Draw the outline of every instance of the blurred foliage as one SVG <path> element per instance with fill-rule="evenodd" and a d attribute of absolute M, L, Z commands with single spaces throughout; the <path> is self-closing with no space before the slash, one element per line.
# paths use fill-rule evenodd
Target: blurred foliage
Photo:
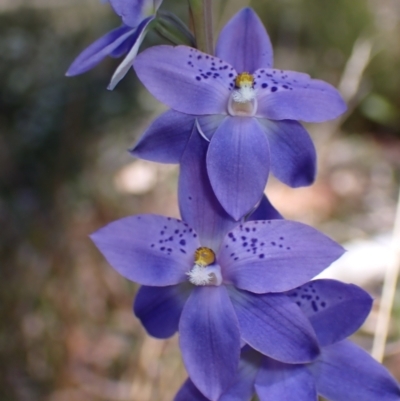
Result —
<path fill-rule="evenodd" d="M 118 61 L 107 59 L 90 72 L 75 78 L 64 78 L 65 71 L 76 55 L 95 39 L 119 23 L 107 5 L 85 2 L 78 4 L 72 2 L 58 7 L 24 7 L 0 13 L 0 220 L 1 229 L 0 257 L 2 272 L 0 314 L 2 325 L 0 333 L 0 400 L 15 401 L 113 400 L 169 400 L 185 376 L 174 339 L 166 342 L 154 342 L 145 336 L 137 321 L 131 315 L 131 301 L 135 286 L 125 281 L 112 271 L 94 249 L 86 235 L 119 216 L 169 207 L 165 205 L 174 201 L 174 183 L 167 182 L 145 195 L 120 195 L 112 182 L 115 173 L 131 160 L 125 151 L 133 142 L 134 136 L 152 115 L 155 104 L 150 102 L 132 72 L 111 92 L 104 90 Z M 354 110 L 344 123 L 344 135 L 372 135 L 378 142 L 383 138 L 399 138 L 400 78 L 399 10 L 396 3 L 358 0 L 288 0 L 271 2 L 258 0 L 252 3 L 266 25 L 275 48 L 277 64 L 281 68 L 302 70 L 337 85 L 357 38 L 366 37 L 373 39 L 376 54 L 366 71 Z M 182 19 L 188 18 L 183 2 L 166 0 L 163 7 L 176 10 Z M 356 214 L 359 202 L 348 196 L 349 202 L 343 205 L 346 215 Z M 144 46 L 160 43 L 158 37 L 150 36 Z M 385 197 L 394 188 L 391 180 L 385 189 Z M 132 383 L 127 390 L 123 383 Z"/>
<path fill-rule="evenodd" d="M 400 8 L 398 3 L 391 1 L 340 0 L 333 2 L 329 0 L 287 0 L 276 2 L 266 1 L 254 1 L 252 4 L 264 21 L 272 40 L 273 45 L 279 50 L 290 54 L 296 61 L 290 68 L 301 69 L 315 76 L 337 84 L 355 43 L 359 39 L 370 38 L 373 42 L 375 56 L 368 67 L 363 80 L 360 103 L 345 125 L 345 132 L 364 131 L 400 137 L 400 98 L 398 94 L 400 86 L 400 45 L 397 39 L 400 34 Z M 288 68 L 288 65 L 279 65 L 280 68 Z"/>

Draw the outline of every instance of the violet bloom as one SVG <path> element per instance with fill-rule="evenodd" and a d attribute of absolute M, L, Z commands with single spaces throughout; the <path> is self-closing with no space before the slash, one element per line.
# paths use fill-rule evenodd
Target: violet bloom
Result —
<path fill-rule="evenodd" d="M 372 303 L 371 297 L 358 287 L 331 280 L 315 280 L 291 291 L 288 295 L 297 302 L 308 317 L 317 335 L 321 348 L 321 354 L 315 362 L 299 365 L 282 363 L 264 356 L 247 346 L 242 349 L 241 359 L 236 379 L 229 389 L 217 401 L 249 401 L 255 393 L 261 401 L 281 400 L 290 401 L 318 401 L 318 394 L 331 401 L 400 401 L 400 390 L 398 384 L 386 369 L 361 348 L 344 339 L 357 330 L 369 313 Z M 208 400 L 193 384 L 190 380 L 187 380 L 178 393 L 174 401 L 204 401 Z"/>
<path fill-rule="evenodd" d="M 195 155 L 204 155 L 208 144 L 194 131 L 184 155 L 187 167 L 180 175 L 180 191 L 179 196 L 181 213 L 186 221 L 154 215 L 132 216 L 113 222 L 90 236 L 111 265 L 123 276 L 142 285 L 135 300 L 134 311 L 150 335 L 159 338 L 166 338 L 179 331 L 183 360 L 190 377 L 203 394 L 212 400 L 217 400 L 223 391 L 232 383 L 239 363 L 241 339 L 263 354 L 287 363 L 307 362 L 315 359 L 319 352 L 316 338 L 310 323 L 295 303 L 280 292 L 289 290 L 309 280 L 343 254 L 343 248 L 316 230 L 301 223 L 283 220 L 260 220 L 237 223 L 225 213 L 212 192 L 204 166 Z"/>
<path fill-rule="evenodd" d="M 93 68 L 107 56 L 118 58 L 126 54 L 126 56 L 113 75 L 110 82 L 108 89 L 112 90 L 126 74 L 132 66 L 133 61 L 137 54 L 140 46 L 148 30 L 150 24 L 155 18 L 155 14 L 163 0 L 108 0 L 116 13 L 121 17 L 123 24 L 122 26 L 111 31 L 97 40 L 85 49 L 74 61 L 69 68 L 66 74 L 68 76 L 73 76 L 81 74 Z"/>
<path fill-rule="evenodd" d="M 191 131 L 190 127 L 196 115 L 200 131 L 210 142 L 206 159 L 208 174 L 215 194 L 226 211 L 237 220 L 250 211 L 260 199 L 266 184 L 270 169 L 279 180 L 293 187 L 308 185 L 313 182 L 315 175 L 315 149 L 307 132 L 296 120 L 308 122 L 320 122 L 335 118 L 344 112 L 346 107 L 338 91 L 323 81 L 311 79 L 308 74 L 273 69 L 272 47 L 266 31 L 256 14 L 251 9 L 247 8 L 239 12 L 222 30 L 216 48 L 216 58 L 186 46 L 158 46 L 148 49 L 139 55 L 134 62 L 134 68 L 139 78 L 150 92 L 159 100 L 172 108 L 155 121 L 132 151 L 133 155 L 145 159 L 162 162 L 178 162 Z"/>

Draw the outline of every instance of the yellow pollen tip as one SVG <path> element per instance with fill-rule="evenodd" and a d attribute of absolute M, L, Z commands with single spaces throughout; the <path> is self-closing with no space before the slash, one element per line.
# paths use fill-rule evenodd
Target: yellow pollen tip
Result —
<path fill-rule="evenodd" d="M 199 247 L 195 252 L 195 256 L 194 254 L 195 260 L 195 264 L 199 266 L 205 267 L 215 262 L 215 256 L 214 252 L 210 249 L 206 247 Z"/>
<path fill-rule="evenodd" d="M 243 72 L 238 75 L 235 80 L 235 85 L 237 88 L 241 88 L 245 86 L 249 86 L 252 87 L 254 83 L 254 78 L 251 74 L 247 72 Z"/>

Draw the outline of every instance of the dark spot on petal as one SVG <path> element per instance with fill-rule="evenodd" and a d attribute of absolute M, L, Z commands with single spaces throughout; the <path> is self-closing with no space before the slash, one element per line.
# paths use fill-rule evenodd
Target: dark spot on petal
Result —
<path fill-rule="evenodd" d="M 263 87 L 261 88 L 267 88 L 268 86 L 268 84 L 267 83 L 263 83 L 261 86 Z"/>
<path fill-rule="evenodd" d="M 318 308 L 316 302 L 314 301 L 311 302 L 312 307 L 315 312 L 318 312 Z"/>
<path fill-rule="evenodd" d="M 261 259 L 263 259 L 265 255 L 264 254 L 260 254 L 259 257 Z"/>
<path fill-rule="evenodd" d="M 276 87 L 272 87 L 271 90 L 271 92 L 276 92 L 278 88 Z"/>
<path fill-rule="evenodd" d="M 186 245 L 186 241 L 183 239 L 182 240 L 181 239 L 179 243 L 181 243 L 179 244 L 183 246 Z"/>

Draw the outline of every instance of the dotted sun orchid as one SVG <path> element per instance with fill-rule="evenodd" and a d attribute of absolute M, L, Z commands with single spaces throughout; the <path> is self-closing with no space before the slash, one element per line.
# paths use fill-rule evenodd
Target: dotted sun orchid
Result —
<path fill-rule="evenodd" d="M 125 58 L 112 76 L 108 89 L 114 89 L 117 84 L 126 74 L 132 66 L 133 61 L 137 54 L 140 46 L 149 28 L 150 24 L 155 18 L 155 14 L 163 0 L 108 0 L 114 10 L 122 19 L 123 25 L 109 32 L 97 40 L 85 49 L 74 61 L 69 68 L 66 74 L 68 76 L 73 76 L 81 74 L 93 68 L 107 56 L 118 58 L 126 54 Z"/>
<path fill-rule="evenodd" d="M 178 163 L 191 131 L 190 125 L 195 117 L 200 131 L 209 142 L 206 160 L 208 175 L 216 196 L 226 211 L 237 220 L 250 211 L 261 198 L 270 170 L 281 181 L 293 187 L 308 185 L 314 181 L 316 166 L 316 156 L 313 144 L 308 133 L 297 120 L 308 122 L 320 122 L 335 118 L 344 112 L 346 107 L 338 91 L 323 81 L 312 79 L 308 74 L 272 69 L 273 58 L 271 43 L 263 25 L 253 10 L 246 8 L 239 12 L 223 29 L 219 36 L 215 57 L 186 46 L 155 46 L 141 53 L 134 61 L 134 68 L 140 80 L 157 99 L 172 108 L 153 123 L 131 152 L 137 157 L 160 162 Z"/>
<path fill-rule="evenodd" d="M 280 219 L 236 222 L 224 211 L 212 192 L 204 164 L 195 155 L 205 156 L 207 144 L 194 129 L 183 156 L 188 167 L 180 173 L 179 198 L 182 220 L 155 215 L 138 215 L 115 221 L 94 233 L 91 237 L 110 264 L 126 278 L 142 285 L 135 300 L 134 312 L 149 333 L 158 338 L 167 338 L 178 331 L 183 360 L 190 377 L 203 395 L 216 401 L 233 381 L 239 364 L 241 341 L 245 342 L 264 355 L 286 363 L 302 363 L 314 360 L 319 354 L 317 339 L 310 323 L 297 305 L 281 293 L 304 283 L 324 269 L 344 253 L 342 247 L 316 230 L 303 224 Z M 268 207 L 260 214 L 276 216 L 276 211 Z"/>
<path fill-rule="evenodd" d="M 345 339 L 360 327 L 371 309 L 372 299 L 365 291 L 353 285 L 331 280 L 314 280 L 287 293 L 287 296 L 297 303 L 308 318 L 314 329 L 321 347 L 321 354 L 315 361 L 307 364 L 286 364 L 272 359 L 247 346 L 243 347 L 236 377 L 233 383 L 221 396 L 218 401 L 250 400 L 256 392 L 260 401 L 282 400 L 289 401 L 318 401 L 318 394 L 331 401 L 400 401 L 400 388 L 389 372 L 362 349 Z M 192 381 L 188 378 L 173 401 L 209 401 L 195 386 Z"/>

